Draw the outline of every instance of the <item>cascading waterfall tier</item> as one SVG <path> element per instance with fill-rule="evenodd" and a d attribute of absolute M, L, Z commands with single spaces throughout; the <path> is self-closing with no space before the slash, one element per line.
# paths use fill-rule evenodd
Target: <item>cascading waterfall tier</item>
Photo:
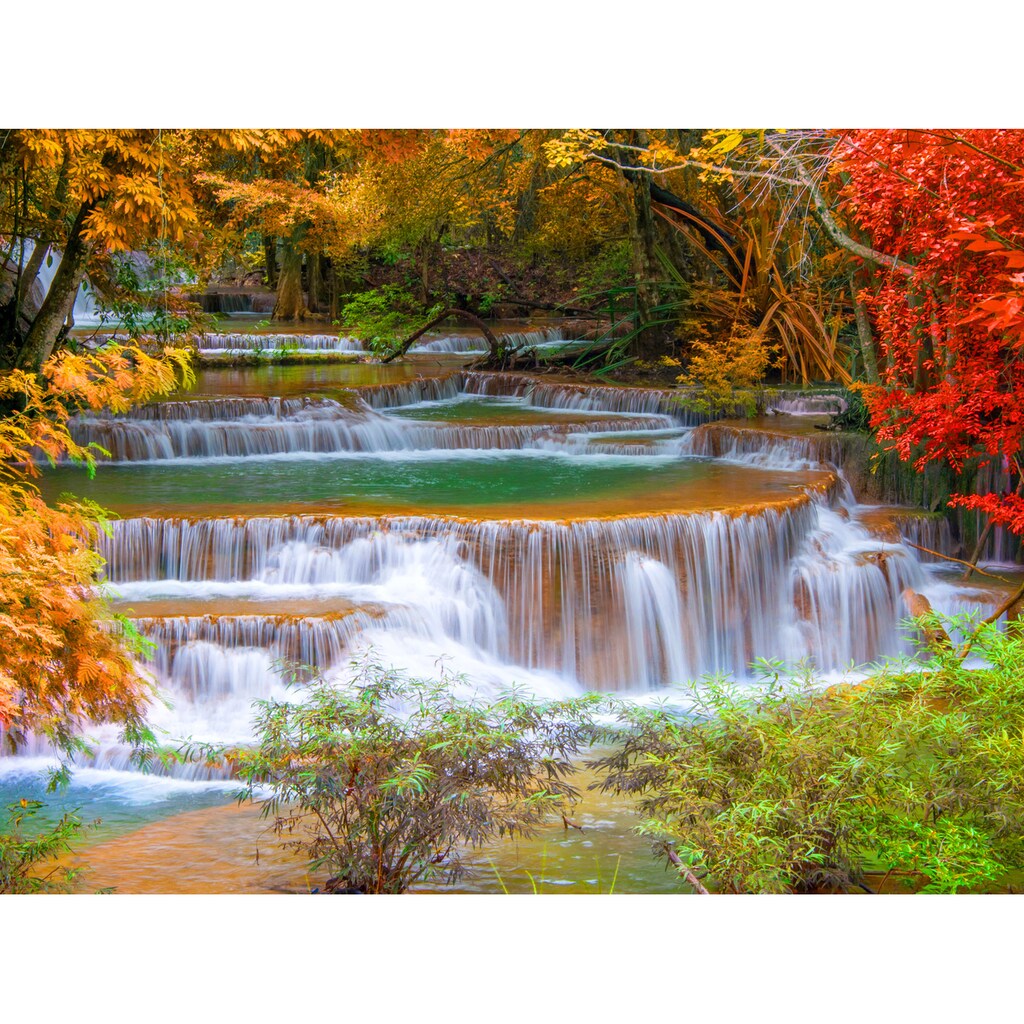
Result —
<path fill-rule="evenodd" d="M 410 351 L 415 353 L 460 354 L 480 354 L 488 352 L 488 343 L 482 335 L 466 336 L 448 334 L 435 338 L 424 337 L 410 346 Z M 500 340 L 506 350 L 518 351 L 534 348 L 542 349 L 563 346 L 568 340 L 561 329 L 553 328 L 520 332 L 508 331 L 500 332 Z"/>
<path fill-rule="evenodd" d="M 243 354 L 259 352 L 271 354 L 275 352 L 315 353 L 328 352 L 362 353 L 364 348 L 360 339 L 333 334 L 290 334 L 210 333 L 202 336 L 198 344 L 199 351 L 204 354 Z"/>
<path fill-rule="evenodd" d="M 839 394 L 822 394 L 820 395 L 771 395 L 765 405 L 766 413 L 795 416 L 834 416 L 846 411 L 849 403 Z"/>
<path fill-rule="evenodd" d="M 743 427 L 715 423 L 699 425 L 678 444 L 679 452 L 732 461 L 742 465 L 789 470 L 831 467 L 844 483 L 845 500 L 850 506 L 867 499 L 857 474 L 848 474 L 851 459 L 864 453 L 858 448 L 852 448 L 844 438 L 832 432 L 820 432 L 813 434 L 790 434 L 770 429 Z M 862 509 L 860 517 L 874 535 L 889 541 L 904 540 L 914 545 L 918 559 L 925 562 L 941 562 L 941 556 L 957 556 L 960 547 L 945 516 L 926 513 L 923 509 L 878 506 Z"/>
<path fill-rule="evenodd" d="M 750 465 L 784 469 L 800 468 L 810 466 L 828 466 L 842 471 L 845 461 L 845 451 L 841 442 L 832 432 L 815 435 L 800 435 L 721 424 L 702 424 L 688 435 L 686 449 L 691 454 L 728 460 Z"/>
<path fill-rule="evenodd" d="M 604 417 L 590 421 L 573 420 L 519 424 L 466 424 L 409 420 L 383 415 L 357 399 L 347 405 L 333 400 L 266 399 L 253 397 L 172 402 L 141 408 L 132 415 L 116 417 L 80 417 L 70 425 L 77 443 L 99 445 L 117 462 L 153 461 L 186 458 L 251 457 L 290 453 L 382 452 L 466 449 L 518 450 L 545 442 L 556 443 L 573 434 L 665 429 L 675 424 L 668 416 L 634 414 L 625 418 Z"/>
<path fill-rule="evenodd" d="M 804 495 L 786 504 L 737 514 L 723 512 L 577 521 L 476 521 L 439 517 L 270 517 L 191 520 L 144 518 L 113 523 L 113 535 L 100 541 L 113 591 L 127 602 L 165 598 L 283 601 L 306 595 L 404 610 L 403 630 L 416 622 L 442 631 L 432 637 L 440 654 L 445 638 L 488 657 L 555 673 L 590 687 L 627 690 L 654 688 L 719 671 L 742 675 L 757 657 L 812 658 L 826 671 L 902 649 L 896 630 L 903 588 L 923 585 L 922 569 L 901 545 L 881 545 L 862 528 Z"/>
<path fill-rule="evenodd" d="M 95 444 L 109 452 L 114 461 L 148 461 L 180 458 L 239 457 L 301 452 L 373 452 L 463 448 L 508 450 L 592 432 L 650 431 L 703 422 L 707 417 L 687 411 L 674 391 L 633 388 L 593 387 L 538 381 L 525 375 L 459 372 L 445 375 L 351 389 L 349 400 L 246 397 L 200 398 L 151 404 L 119 416 L 81 416 L 70 423 L 73 435 L 80 444 Z M 385 411 L 426 403 L 452 401 L 464 396 L 519 399 L 530 408 L 577 414 L 575 421 L 506 425 L 466 425 L 443 422 L 411 422 L 381 415 Z M 618 454 L 638 454 L 642 449 L 637 445 Z M 633 419 L 610 419 L 615 414 Z"/>
<path fill-rule="evenodd" d="M 459 371 L 445 375 L 400 382 L 366 386 L 359 389 L 359 395 L 371 408 L 382 409 L 449 400 L 462 394 L 484 396 L 521 398 L 534 407 L 566 411 L 665 415 L 682 425 L 694 425 L 707 422 L 712 417 L 688 408 L 685 402 L 686 393 L 679 390 L 587 385 L 541 380 L 524 374 L 478 371 Z"/>
<path fill-rule="evenodd" d="M 346 353 L 366 354 L 368 350 L 359 338 L 337 334 L 313 333 L 291 333 L 211 332 L 199 336 L 197 347 L 201 355 L 220 356 L 261 354 L 270 357 L 276 354 Z M 413 344 L 409 351 L 414 354 L 481 354 L 487 352 L 488 346 L 483 336 L 447 335 L 437 337 L 426 337 Z M 507 350 L 520 351 L 532 348 L 542 349 L 562 346 L 570 342 L 559 328 L 519 331 L 498 331 L 500 338 Z M 225 293 L 221 299 L 229 298 Z M 152 339 L 143 337 L 144 342 Z"/>

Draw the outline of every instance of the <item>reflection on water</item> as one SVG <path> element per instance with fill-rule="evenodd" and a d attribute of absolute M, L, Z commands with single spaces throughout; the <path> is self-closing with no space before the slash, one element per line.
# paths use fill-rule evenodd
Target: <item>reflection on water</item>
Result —
<path fill-rule="evenodd" d="M 302 365 L 267 365 L 207 368 L 196 370 L 196 384 L 175 394 L 175 398 L 190 397 L 268 395 L 284 397 L 304 396 L 337 398 L 340 390 L 349 387 L 398 382 L 425 376 L 443 375 L 465 364 L 465 357 L 425 357 L 386 364 L 371 362 L 326 363 Z"/>

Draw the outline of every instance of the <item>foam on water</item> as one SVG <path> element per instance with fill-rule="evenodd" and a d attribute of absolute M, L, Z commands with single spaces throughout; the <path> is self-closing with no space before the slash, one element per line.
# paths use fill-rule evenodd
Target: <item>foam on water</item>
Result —
<path fill-rule="evenodd" d="M 221 355 L 283 352 L 288 353 L 310 353 L 333 352 L 364 353 L 364 348 L 360 339 L 333 334 L 278 334 L 212 333 L 202 336 L 198 346 L 201 354 Z"/>

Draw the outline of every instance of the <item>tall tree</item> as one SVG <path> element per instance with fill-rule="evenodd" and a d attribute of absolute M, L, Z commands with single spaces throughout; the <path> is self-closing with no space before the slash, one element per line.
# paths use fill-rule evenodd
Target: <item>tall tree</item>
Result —
<path fill-rule="evenodd" d="M 0 138 L 0 242 L 4 251 L 0 266 L 0 367 L 16 367 L 37 373 L 67 333 L 76 296 L 87 274 L 109 276 L 113 256 L 157 245 L 180 247 L 196 244 L 202 230 L 194 173 L 199 151 L 253 149 L 267 144 L 260 132 L 206 132 L 198 146 L 192 134 L 145 130 L 11 130 Z M 31 288 L 45 257 L 58 261 L 52 280 L 38 308 L 29 303 Z"/>

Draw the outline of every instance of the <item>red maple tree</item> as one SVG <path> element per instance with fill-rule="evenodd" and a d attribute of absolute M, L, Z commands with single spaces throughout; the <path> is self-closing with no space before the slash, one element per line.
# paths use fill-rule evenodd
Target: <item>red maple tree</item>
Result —
<path fill-rule="evenodd" d="M 930 461 L 944 460 L 958 472 L 968 466 L 993 468 L 998 489 L 989 493 L 953 495 L 949 504 L 986 512 L 994 524 L 1024 535 L 1021 452 L 1024 434 L 1024 130 L 860 130 L 843 134 L 838 167 L 845 181 L 843 194 L 847 211 L 875 248 L 896 258 L 892 266 L 876 267 L 873 289 L 862 294 L 874 316 L 884 363 L 879 386 L 867 389 L 865 397 L 879 441 L 921 470 Z"/>

